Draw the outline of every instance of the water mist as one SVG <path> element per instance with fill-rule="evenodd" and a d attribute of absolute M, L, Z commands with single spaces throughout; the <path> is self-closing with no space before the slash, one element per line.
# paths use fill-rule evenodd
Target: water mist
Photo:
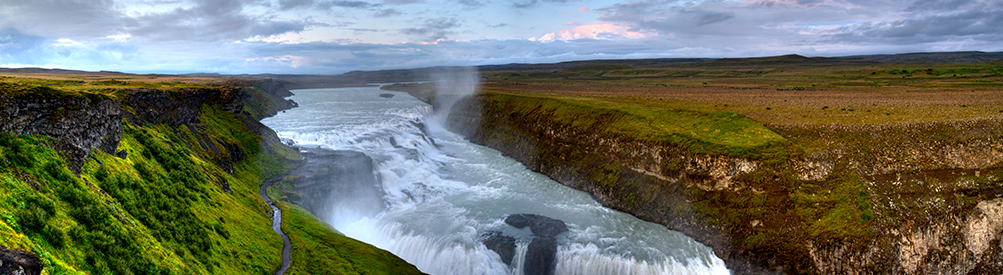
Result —
<path fill-rule="evenodd" d="M 436 94 L 433 100 L 434 112 L 430 120 L 433 126 L 439 129 L 445 129 L 446 122 L 449 114 L 453 106 L 464 97 L 474 95 L 480 86 L 480 79 L 478 71 L 476 67 L 444 67 L 431 74 L 435 82 Z"/>

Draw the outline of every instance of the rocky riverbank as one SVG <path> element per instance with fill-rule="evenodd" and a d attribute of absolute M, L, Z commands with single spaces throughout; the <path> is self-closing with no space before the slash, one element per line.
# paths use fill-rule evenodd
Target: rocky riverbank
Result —
<path fill-rule="evenodd" d="M 878 129 L 846 129 L 814 126 L 766 125 L 792 143 L 767 150 L 765 154 L 747 157 L 695 153 L 670 142 L 655 142 L 567 125 L 543 115 L 520 111 L 502 97 L 478 95 L 458 101 L 449 114 L 448 127 L 473 141 L 493 148 L 562 183 L 587 192 L 605 205 L 682 232 L 713 248 L 736 274 L 786 273 L 859 274 L 977 274 L 1000 269 L 1000 217 L 996 216 L 1001 183 L 999 153 L 1003 147 L 998 120 L 897 126 Z M 436 96 L 418 92 L 414 95 L 427 101 Z M 830 142 L 821 149 L 803 144 L 817 144 L 823 141 Z"/>

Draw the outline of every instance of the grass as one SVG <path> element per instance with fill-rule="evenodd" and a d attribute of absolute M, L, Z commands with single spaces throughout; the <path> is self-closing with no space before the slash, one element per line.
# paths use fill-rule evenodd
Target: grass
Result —
<path fill-rule="evenodd" d="M 114 98 L 120 96 L 120 93 L 127 89 L 154 89 L 168 91 L 178 91 L 182 89 L 211 88 L 206 85 L 216 83 L 220 81 L 203 78 L 189 78 L 168 76 L 160 77 L 153 77 L 133 75 L 129 76 L 118 76 L 68 75 L 24 74 L 0 74 L 0 95 L 13 98 L 28 95 L 58 96 L 62 97 L 69 96 L 85 96 L 93 99 Z"/>
<path fill-rule="evenodd" d="M 676 145 L 700 154 L 723 155 L 756 158 L 762 156 L 764 148 L 778 145 L 786 142 L 783 138 L 740 114 L 727 112 L 686 109 L 669 110 L 657 108 L 646 108 L 591 98 L 590 99 L 512 95 L 506 94 L 485 94 L 484 97 L 504 106 L 499 108 L 521 116 L 534 117 L 547 117 L 560 124 L 585 132 L 594 131 L 611 136 L 624 136 L 643 141 Z"/>

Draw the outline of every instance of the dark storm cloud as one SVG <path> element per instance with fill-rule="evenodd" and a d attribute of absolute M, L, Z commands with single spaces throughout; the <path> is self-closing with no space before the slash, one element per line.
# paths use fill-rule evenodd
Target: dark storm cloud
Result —
<path fill-rule="evenodd" d="M 448 35 L 455 34 L 455 32 L 450 30 L 455 28 L 460 27 L 460 21 L 455 18 L 433 18 L 431 19 L 425 19 L 418 21 L 419 27 L 410 28 L 406 28 L 399 30 L 403 34 L 421 36 L 429 40 L 445 39 Z"/>
<path fill-rule="evenodd" d="M 273 21 L 262 18 L 257 18 L 243 13 L 243 4 L 236 0 L 200 0 L 197 6 L 190 8 L 179 8 L 169 12 L 150 14 L 135 18 L 136 26 L 127 28 L 129 33 L 135 36 L 149 38 L 156 40 L 199 40 L 204 41 L 237 40 L 260 36 L 265 37 L 291 32 L 301 32 L 308 26 L 306 22 Z"/>
<path fill-rule="evenodd" d="M 116 10 L 114 1 L 110 0 L 52 0 L 48 1 L 0 1 L 0 26 L 22 25 L 21 30 L 40 35 L 63 37 L 100 37 L 115 34 L 136 23 Z"/>
<path fill-rule="evenodd" d="M 158 13 L 149 13 L 129 16 L 119 9 L 117 4 L 110 0 L 51 0 L 49 1 L 0 1 L 0 26 L 14 26 L 23 32 L 55 38 L 91 39 L 115 35 L 127 34 L 134 38 L 156 40 L 196 40 L 203 41 L 238 40 L 261 36 L 269 36 L 291 32 L 300 32 L 313 23 L 303 21 L 283 21 L 270 18 L 244 14 L 244 2 L 237 0 L 197 0 L 193 7 L 175 9 Z M 294 0 L 283 3 L 294 6 L 302 4 Z"/>
<path fill-rule="evenodd" d="M 920 0 L 905 10 L 914 13 L 905 19 L 883 22 L 868 22 L 839 28 L 832 34 L 826 37 L 830 41 L 840 41 L 847 43 L 906 44 L 913 43 L 927 43 L 945 41 L 973 40 L 978 41 L 1003 41 L 1003 3 L 992 1 L 981 2 L 969 1 L 951 1 L 940 3 Z"/>
<path fill-rule="evenodd" d="M 727 22 L 737 17 L 730 10 L 721 7 L 722 3 L 710 1 L 694 5 L 672 5 L 676 1 L 642 1 L 619 4 L 609 7 L 594 10 L 603 15 L 600 19 L 606 21 L 624 23 L 635 26 L 639 29 L 653 31 L 663 34 L 672 34 L 678 36 L 692 36 L 738 34 L 749 34 L 750 28 L 756 27 L 742 22 Z"/>

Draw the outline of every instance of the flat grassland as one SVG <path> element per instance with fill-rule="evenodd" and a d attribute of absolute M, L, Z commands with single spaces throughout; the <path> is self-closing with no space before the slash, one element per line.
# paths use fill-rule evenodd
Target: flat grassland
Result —
<path fill-rule="evenodd" d="M 793 55 L 776 57 L 721 60 L 656 67 L 638 67 L 623 65 L 587 65 L 547 71 L 481 71 L 481 92 L 599 102 L 617 105 L 637 112 L 642 109 L 661 110 L 739 113 L 774 131 L 810 152 L 835 143 L 856 143 L 859 133 L 884 129 L 936 124 L 976 125 L 986 121 L 1003 121 L 1003 61 L 974 63 L 888 64 L 851 59 L 809 58 Z M 736 143 L 760 144 L 766 140 L 732 141 Z M 705 140 L 728 139 L 723 137 L 704 136 Z M 802 129 L 816 129 L 806 135 Z M 726 136 L 730 132 L 718 132 Z"/>
<path fill-rule="evenodd" d="M 489 92 L 572 96 L 665 109 L 699 109 L 742 113 L 762 123 L 772 125 L 823 124 L 858 125 L 876 125 L 992 118 L 1003 118 L 1003 62 L 947 64 L 849 64 L 820 62 L 804 65 L 783 61 L 790 57 L 761 58 L 776 61 L 749 65 L 730 65 L 724 60 L 717 65 L 640 68 L 628 66 L 581 66 L 552 71 L 516 72 L 512 71 L 484 72 L 482 90 Z"/>

